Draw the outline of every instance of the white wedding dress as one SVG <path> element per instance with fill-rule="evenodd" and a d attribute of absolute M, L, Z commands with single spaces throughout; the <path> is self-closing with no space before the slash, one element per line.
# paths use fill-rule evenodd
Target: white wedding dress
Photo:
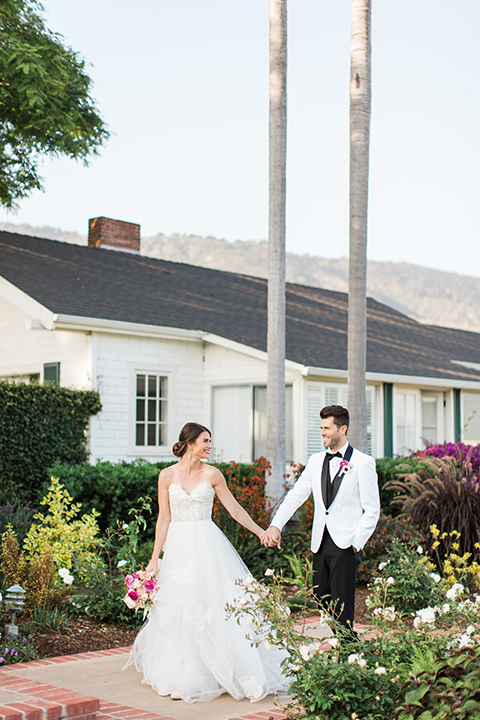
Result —
<path fill-rule="evenodd" d="M 279 667 L 287 652 L 277 648 L 270 650 L 261 643 L 256 649 L 244 635 L 254 635 L 243 619 L 239 625 L 234 617 L 226 619 L 225 604 L 245 594 L 235 581 L 251 575 L 236 551 L 211 518 L 214 490 L 209 482 L 201 481 L 189 496 L 180 484 L 172 483 L 169 487 L 171 518 L 158 577 L 160 586 L 147 622 L 138 634 L 125 667 L 133 664 L 143 675 L 143 683 L 149 684 L 161 695 L 171 695 L 189 703 L 212 700 L 226 692 L 239 701 L 248 697 L 253 703 L 270 694 L 286 692 L 288 684 Z"/>

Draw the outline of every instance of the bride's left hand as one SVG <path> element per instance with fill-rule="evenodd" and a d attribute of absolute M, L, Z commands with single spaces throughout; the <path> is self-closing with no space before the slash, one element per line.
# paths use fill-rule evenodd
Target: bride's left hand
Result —
<path fill-rule="evenodd" d="M 156 575 L 158 571 L 158 559 L 154 559 L 152 558 L 148 564 L 146 568 L 146 571 L 150 573 L 155 576 L 157 576 Z"/>

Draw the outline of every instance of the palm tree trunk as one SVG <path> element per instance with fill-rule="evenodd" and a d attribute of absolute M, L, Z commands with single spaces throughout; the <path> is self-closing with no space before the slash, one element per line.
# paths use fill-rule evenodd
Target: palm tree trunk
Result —
<path fill-rule="evenodd" d="M 363 451 L 367 451 L 366 372 L 366 279 L 368 188 L 371 99 L 371 0 L 352 0 L 351 42 L 350 107 L 350 239 L 349 272 L 348 339 L 348 400 L 351 423 L 349 437 L 351 444 Z"/>
<path fill-rule="evenodd" d="M 285 226 L 286 204 L 286 81 L 287 59 L 287 0 L 269 0 L 270 40 L 269 133 L 269 232 L 268 255 L 268 327 L 267 342 L 268 364 L 267 389 L 267 457 L 271 464 L 271 473 L 267 481 L 268 494 L 273 500 L 281 497 L 285 468 Z"/>

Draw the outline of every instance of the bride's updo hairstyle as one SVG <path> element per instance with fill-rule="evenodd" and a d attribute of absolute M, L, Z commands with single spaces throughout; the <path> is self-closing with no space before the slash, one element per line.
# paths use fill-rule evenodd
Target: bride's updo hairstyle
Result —
<path fill-rule="evenodd" d="M 186 452 L 189 443 L 194 443 L 199 436 L 204 432 L 208 432 L 211 436 L 210 430 L 206 427 L 200 424 L 193 422 L 188 422 L 183 427 L 180 432 L 178 441 L 173 446 L 172 451 L 174 455 L 181 458 Z"/>

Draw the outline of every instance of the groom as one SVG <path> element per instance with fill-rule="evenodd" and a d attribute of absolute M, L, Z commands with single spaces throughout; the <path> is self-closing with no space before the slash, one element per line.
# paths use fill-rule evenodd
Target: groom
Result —
<path fill-rule="evenodd" d="M 312 455 L 300 477 L 284 499 L 262 539 L 263 545 L 280 547 L 282 527 L 313 492 L 315 507 L 311 541 L 311 548 L 313 552 L 313 582 L 315 595 L 319 603 L 325 607 L 332 608 L 337 621 L 353 633 L 356 572 L 361 560 L 361 550 L 375 529 L 380 510 L 377 476 L 373 458 L 353 448 L 346 439 L 349 423 L 348 410 L 338 405 L 331 405 L 320 410 L 321 434 L 326 450 Z"/>

